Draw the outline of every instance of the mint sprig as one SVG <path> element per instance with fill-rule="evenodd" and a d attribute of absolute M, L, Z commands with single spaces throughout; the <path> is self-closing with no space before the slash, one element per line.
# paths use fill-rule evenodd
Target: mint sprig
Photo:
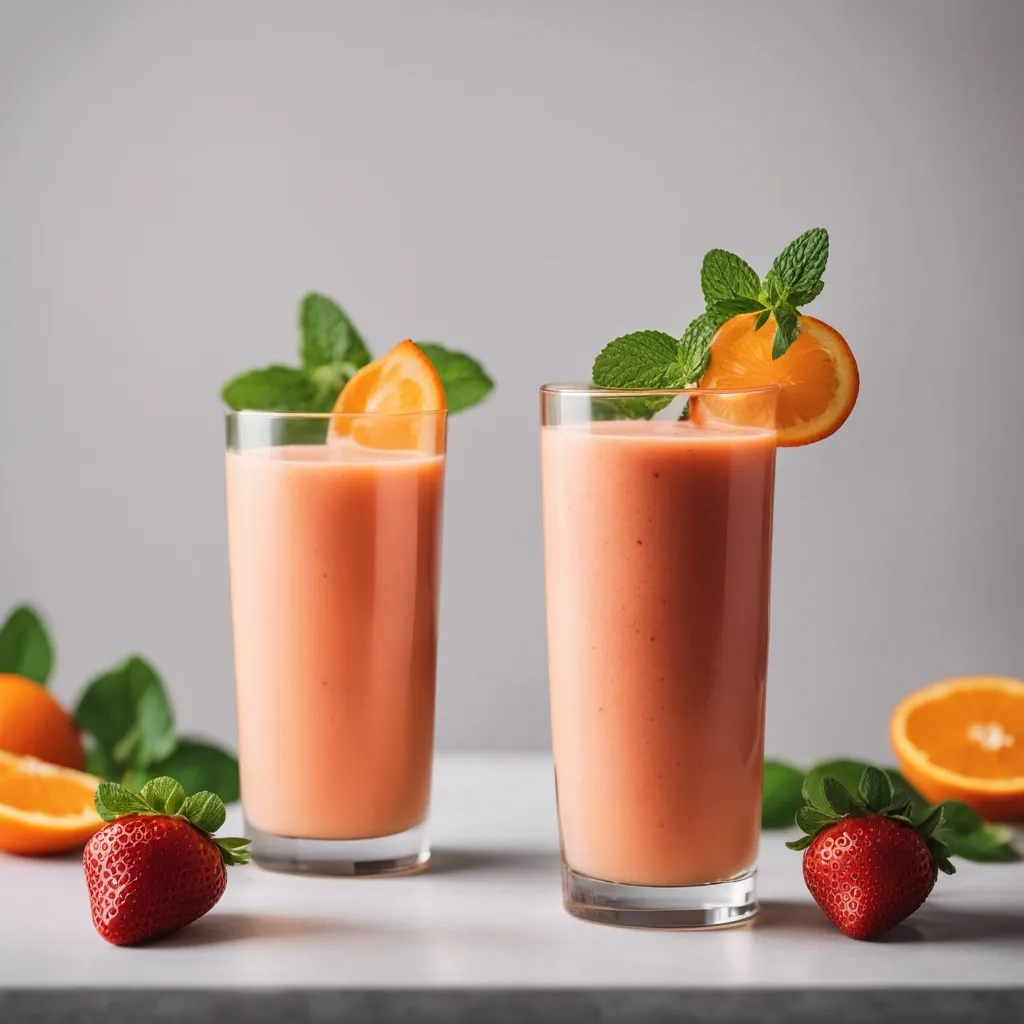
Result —
<path fill-rule="evenodd" d="M 776 324 L 771 357 L 779 359 L 800 335 L 799 310 L 820 294 L 824 286 L 822 278 L 828 255 L 828 235 L 824 228 L 814 228 L 798 237 L 783 249 L 762 281 L 748 263 L 734 253 L 714 248 L 705 255 L 701 270 L 701 283 L 706 309 L 689 324 L 679 340 L 659 331 L 641 331 L 619 337 L 608 344 L 595 360 L 592 373 L 594 383 L 600 387 L 635 389 L 680 389 L 696 385 L 707 370 L 711 343 L 717 331 L 729 318 L 746 313 L 757 313 L 754 329 L 761 330 L 772 316 Z"/>
<path fill-rule="evenodd" d="M 854 817 L 881 816 L 915 829 L 924 840 L 939 870 L 947 874 L 955 874 L 955 868 L 950 861 L 950 849 L 937 834 L 944 821 L 944 809 L 940 806 L 935 807 L 917 824 L 911 819 L 912 803 L 905 791 L 896 789 L 886 772 L 869 765 L 863 771 L 856 792 L 851 792 L 842 782 L 831 776 L 823 776 L 819 793 L 810 794 L 807 804 L 796 814 L 796 823 L 805 834 L 800 838 L 786 844 L 788 848 L 799 851 L 808 848 L 819 833 L 847 818 Z"/>
<path fill-rule="evenodd" d="M 220 392 L 223 399 L 231 409 L 316 414 L 330 412 L 344 386 L 355 373 L 373 359 L 370 348 L 345 311 L 331 298 L 311 291 L 301 300 L 299 310 L 299 343 L 300 367 L 275 364 L 243 373 L 227 383 Z M 494 387 L 494 382 L 479 362 L 464 353 L 449 349 L 435 341 L 418 343 L 436 369 L 445 391 L 449 413 L 461 411 L 481 402 Z"/>
<path fill-rule="evenodd" d="M 0 629 L 0 673 L 10 673 L 20 675 L 42 685 L 47 683 L 52 672 L 54 661 L 53 645 L 43 620 L 35 609 L 28 605 L 22 605 L 12 610 Z"/>
<path fill-rule="evenodd" d="M 103 782 L 98 786 L 94 801 L 97 812 L 104 821 L 111 822 L 128 815 L 154 815 L 180 818 L 187 821 L 202 832 L 217 845 L 225 865 L 229 866 L 249 863 L 251 856 L 248 847 L 250 840 L 243 838 L 217 838 L 212 834 L 222 827 L 226 818 L 226 811 L 223 801 L 212 792 L 199 792 L 187 797 L 181 783 L 170 777 L 159 777 L 149 781 L 137 792 L 128 787 L 112 782 Z"/>

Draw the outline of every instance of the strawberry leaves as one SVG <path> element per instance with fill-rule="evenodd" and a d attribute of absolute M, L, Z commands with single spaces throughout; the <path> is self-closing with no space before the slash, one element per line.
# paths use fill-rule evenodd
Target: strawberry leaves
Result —
<path fill-rule="evenodd" d="M 244 838 L 216 838 L 212 835 L 225 823 L 226 811 L 223 801 L 212 792 L 199 792 L 187 797 L 181 784 L 175 779 L 165 776 L 149 780 L 138 793 L 115 782 L 100 782 L 95 797 L 96 809 L 101 818 L 108 823 L 129 815 L 144 815 L 174 817 L 184 819 L 207 836 L 219 849 L 223 862 L 228 866 L 248 863 L 251 857 L 247 848 L 251 840 Z"/>
<path fill-rule="evenodd" d="M 939 870 L 949 875 L 956 872 L 949 859 L 951 849 L 935 834 L 941 829 L 945 815 L 943 806 L 936 806 L 916 825 L 909 816 L 912 810 L 910 796 L 902 790 L 897 790 L 887 773 L 873 766 L 866 766 L 861 774 L 855 794 L 833 775 L 821 776 L 816 787 L 808 787 L 805 780 L 804 794 L 808 803 L 797 812 L 796 824 L 805 834 L 798 839 L 787 843 L 787 847 L 794 850 L 806 850 L 821 832 L 845 819 L 875 816 L 889 819 L 916 830 L 924 840 Z"/>

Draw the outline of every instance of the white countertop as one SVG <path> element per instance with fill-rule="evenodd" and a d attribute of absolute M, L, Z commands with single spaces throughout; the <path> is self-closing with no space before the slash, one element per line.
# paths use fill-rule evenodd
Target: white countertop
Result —
<path fill-rule="evenodd" d="M 957 861 L 958 875 L 941 879 L 925 907 L 883 941 L 865 944 L 844 938 L 813 904 L 800 878 L 800 856 L 785 849 L 781 833 L 765 834 L 760 871 L 761 914 L 751 924 L 726 930 L 691 933 L 626 930 L 582 922 L 568 916 L 561 907 L 552 772 L 549 759 L 541 755 L 447 755 L 438 757 L 432 825 L 434 860 L 428 873 L 404 878 L 357 880 L 287 876 L 251 867 L 231 869 L 226 897 L 205 919 L 167 940 L 134 949 L 118 949 L 105 944 L 92 929 L 80 863 L 76 856 L 47 861 L 0 856 L 0 989 L 117 988 L 437 989 L 520 988 L 788 989 L 929 987 L 996 988 L 1020 985 L 1024 935 L 1024 864 L 984 866 Z M 225 834 L 237 834 L 240 814 L 234 808 Z"/>

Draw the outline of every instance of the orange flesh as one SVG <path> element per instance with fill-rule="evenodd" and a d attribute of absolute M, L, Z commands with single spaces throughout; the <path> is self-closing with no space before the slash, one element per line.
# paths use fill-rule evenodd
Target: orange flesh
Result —
<path fill-rule="evenodd" d="M 93 805 L 94 792 L 92 788 L 85 788 L 79 781 L 57 777 L 29 775 L 0 763 L 0 805 L 31 813 L 43 813 L 57 817 L 80 814 Z"/>
<path fill-rule="evenodd" d="M 844 423 L 855 403 L 859 387 L 859 376 L 856 363 L 845 340 L 830 326 L 812 317 L 800 317 L 801 334 L 782 357 L 772 360 L 772 347 L 775 327 L 772 316 L 759 331 L 754 331 L 755 314 L 744 314 L 732 318 L 719 329 L 711 345 L 709 366 L 700 383 L 705 388 L 736 389 L 778 384 L 781 389 L 778 395 L 775 418 L 779 446 L 798 446 L 822 439 L 833 433 Z M 742 403 L 718 401 L 709 395 L 700 399 L 700 408 L 712 417 L 737 422 L 744 409 Z M 751 396 L 749 412 L 753 422 L 761 422 L 754 409 L 763 405 L 764 399 Z"/>

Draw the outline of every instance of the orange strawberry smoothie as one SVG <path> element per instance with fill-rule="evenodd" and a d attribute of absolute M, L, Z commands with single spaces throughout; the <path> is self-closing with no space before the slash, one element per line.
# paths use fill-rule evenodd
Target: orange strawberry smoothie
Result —
<path fill-rule="evenodd" d="M 227 453 L 227 497 L 242 796 L 247 821 L 257 829 L 278 836 L 312 839 L 365 839 L 396 834 L 420 824 L 427 814 L 431 776 L 444 456 L 402 450 L 363 448 L 347 440 L 324 445 L 294 445 Z"/>
<path fill-rule="evenodd" d="M 713 428 L 688 422 L 624 420 L 542 427 L 543 500 L 552 732 L 562 844 L 566 865 L 582 874 L 607 881 L 650 886 L 679 886 L 728 880 L 755 866 L 759 836 L 775 448 L 775 431 L 737 427 Z"/>

